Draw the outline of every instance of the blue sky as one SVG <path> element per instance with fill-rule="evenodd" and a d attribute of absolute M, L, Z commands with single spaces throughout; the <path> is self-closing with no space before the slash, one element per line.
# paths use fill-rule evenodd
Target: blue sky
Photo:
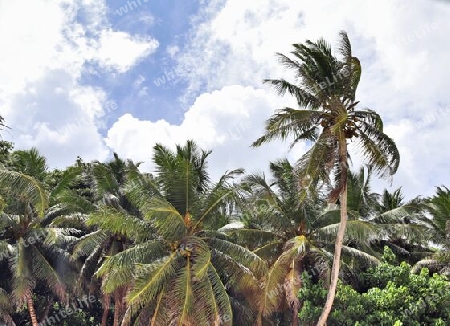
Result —
<path fill-rule="evenodd" d="M 323 37 L 335 46 L 341 29 L 348 31 L 355 55 L 361 59 L 363 72 L 357 96 L 363 107 L 368 107 L 380 113 L 385 123 L 385 131 L 396 141 L 401 153 L 401 166 L 391 185 L 385 181 L 375 181 L 375 191 L 402 185 L 407 197 L 432 194 L 436 186 L 450 185 L 448 140 L 448 125 L 450 121 L 450 66 L 448 62 L 450 27 L 450 5 L 443 1 L 425 0 L 371 1 L 333 0 L 313 1 L 267 0 L 253 1 L 225 0 L 171 1 L 37 0 L 0 1 L 0 39 L 3 44 L 0 56 L 0 110 L 11 130 L 3 133 L 3 138 L 14 142 L 18 149 L 36 147 L 47 157 L 51 166 L 61 168 L 73 163 L 78 155 L 87 160 L 108 160 L 114 151 L 125 157 L 144 162 L 143 169 L 152 171 L 152 147 L 157 141 L 171 147 L 192 138 L 204 148 L 213 150 L 210 161 L 211 172 L 216 178 L 227 170 L 243 167 L 249 172 L 267 171 L 269 161 L 284 157 L 294 160 L 300 157 L 310 145 L 301 143 L 289 152 L 288 143 L 276 142 L 254 150 L 248 146 L 262 133 L 265 120 L 279 108 L 295 105 L 290 97 L 280 98 L 261 81 L 265 78 L 293 77 L 277 63 L 274 52 L 289 53 L 291 44 Z M 362 163 L 355 155 L 355 167 Z"/>

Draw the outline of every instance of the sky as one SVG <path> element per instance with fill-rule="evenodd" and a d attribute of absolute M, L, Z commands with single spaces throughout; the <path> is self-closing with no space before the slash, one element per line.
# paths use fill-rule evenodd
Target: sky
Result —
<path fill-rule="evenodd" d="M 0 114 L 11 129 L 2 131 L 2 139 L 14 142 L 16 149 L 38 148 L 47 158 L 51 168 L 62 168 L 73 164 L 79 155 L 86 161 L 111 159 L 113 152 L 142 164 L 142 170 L 153 172 L 152 149 L 156 142 L 172 147 L 193 138 L 202 148 L 213 150 L 208 164 L 213 177 L 217 178 L 226 171 L 242 167 L 249 173 L 267 171 L 269 161 L 287 157 L 294 163 L 312 144 L 300 143 L 290 151 L 288 142 L 276 141 L 258 148 L 249 145 L 263 133 L 265 120 L 278 109 L 296 105 L 292 98 L 279 96 L 261 81 L 266 78 L 289 78 L 292 74 L 278 64 L 275 52 L 290 53 L 293 44 L 324 37 L 336 50 L 340 30 L 346 30 L 352 43 L 353 54 L 361 60 L 362 75 L 357 95 L 361 107 L 376 110 L 384 121 L 386 133 L 395 140 L 401 155 L 400 167 L 392 182 L 374 179 L 374 190 L 402 188 L 407 198 L 433 195 L 436 186 L 450 185 L 449 161 L 450 87 L 450 2 L 434 0 L 338 0 L 309 1 L 271 0 L 177 0 L 110 0 L 0 0 Z M 356 154 L 353 160 L 356 168 L 362 161 Z"/>

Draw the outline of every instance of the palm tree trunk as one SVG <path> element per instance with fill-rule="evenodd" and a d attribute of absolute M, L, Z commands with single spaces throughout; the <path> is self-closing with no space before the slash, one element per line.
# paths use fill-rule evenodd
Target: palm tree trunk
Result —
<path fill-rule="evenodd" d="M 31 292 L 26 298 L 27 300 L 27 304 L 29 313 L 31 318 L 32 326 L 38 326 L 38 323 L 36 313 L 34 307 L 32 296 Z"/>
<path fill-rule="evenodd" d="M 102 302 L 103 306 L 102 322 L 101 326 L 107 326 L 108 316 L 109 315 L 110 299 L 109 295 L 105 295 L 103 298 Z"/>
<path fill-rule="evenodd" d="M 115 301 L 114 310 L 114 317 L 113 326 L 119 326 L 123 318 L 124 312 L 124 299 L 126 287 L 121 287 L 117 289 L 116 288 L 114 295 L 114 303 Z"/>
<path fill-rule="evenodd" d="M 339 157 L 341 169 L 341 180 L 342 190 L 340 194 L 340 222 L 335 244 L 335 249 L 331 274 L 331 279 L 326 301 L 323 311 L 318 321 L 317 326 L 325 326 L 333 304 L 335 296 L 339 276 L 341 252 L 342 250 L 347 221 L 347 172 L 348 168 L 347 161 L 347 149 L 346 138 L 340 141 L 339 153 Z"/>
<path fill-rule="evenodd" d="M 107 322 L 109 313 L 109 309 L 104 308 L 103 311 L 102 317 L 102 321 L 101 325 L 103 326 L 107 326 Z"/>
<path fill-rule="evenodd" d="M 295 298 L 292 307 L 292 325 L 294 326 L 298 326 L 299 324 L 299 311 L 302 305 L 297 295 L 299 290 L 302 286 L 302 279 L 301 279 L 303 271 L 303 259 L 302 259 L 298 262 L 298 266 L 296 270 L 295 277 L 295 294 L 294 292 Z"/>

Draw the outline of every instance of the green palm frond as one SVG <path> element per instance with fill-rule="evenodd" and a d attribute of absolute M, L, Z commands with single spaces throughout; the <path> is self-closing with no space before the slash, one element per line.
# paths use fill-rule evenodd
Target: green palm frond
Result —
<path fill-rule="evenodd" d="M 7 189 L 9 193 L 29 202 L 35 207 L 40 217 L 44 216 L 45 209 L 48 207 L 48 196 L 43 186 L 40 182 L 29 176 L 22 173 L 6 170 L 0 170 L 0 185 Z"/>
<path fill-rule="evenodd" d="M 150 324 L 152 326 L 165 325 L 170 324 L 170 313 L 168 307 L 168 301 L 167 294 L 165 288 L 166 288 L 164 285 L 162 290 L 158 296 L 156 302 L 156 304 Z"/>
<path fill-rule="evenodd" d="M 271 79 L 264 79 L 264 83 L 269 85 L 279 94 L 277 95 L 283 96 L 287 91 L 291 95 L 295 97 L 299 105 L 307 108 L 311 108 L 312 110 L 317 109 L 320 105 L 320 103 L 316 97 L 307 90 L 301 88 L 295 85 L 294 85 L 283 79 L 277 79 L 279 80 Z M 281 53 L 280 56 L 285 57 Z"/>
<path fill-rule="evenodd" d="M 92 213 L 91 213 L 86 223 L 89 227 L 94 225 L 105 231 L 115 234 L 126 236 L 139 242 L 150 237 L 152 232 L 152 228 L 148 222 L 127 214 L 127 212 L 120 210 L 122 211 L 102 206 Z"/>
<path fill-rule="evenodd" d="M 436 195 L 435 195 L 429 199 L 429 203 L 425 206 L 426 210 L 432 215 L 434 223 L 436 224 L 439 230 L 443 233 L 448 233 L 448 229 L 450 224 L 450 191 L 447 187 L 443 186 L 441 187 L 437 187 Z"/>
<path fill-rule="evenodd" d="M 36 239 L 42 238 L 44 244 L 48 246 L 52 245 L 59 246 L 64 246 L 71 243 L 75 243 L 78 239 L 77 235 L 79 235 L 80 231 L 74 228 L 69 228 L 67 227 L 63 228 L 50 227 L 46 228 L 41 228 L 32 230 L 29 233 L 29 237 Z"/>
<path fill-rule="evenodd" d="M 252 144 L 254 147 L 262 145 L 264 143 L 272 141 L 276 138 L 280 138 L 283 140 L 290 136 L 294 136 L 294 140 L 291 144 L 291 147 L 301 140 L 308 140 L 315 141 L 318 136 L 318 129 L 315 125 L 318 123 L 321 113 L 313 110 L 297 110 L 290 108 L 283 108 L 285 109 L 278 110 L 272 117 L 267 120 L 265 128 L 265 135 L 261 137 Z"/>
<path fill-rule="evenodd" d="M 274 241 L 279 237 L 272 232 L 256 229 L 241 228 L 243 229 L 228 229 L 223 233 L 227 234 L 232 241 L 239 244 L 244 245 L 249 248 L 259 247 L 269 242 Z"/>
<path fill-rule="evenodd" d="M 209 264 L 208 271 L 208 280 L 211 287 L 211 292 L 214 294 L 211 298 L 211 311 L 214 312 L 210 315 L 213 323 L 218 321 L 217 320 L 219 317 L 220 321 L 226 325 L 231 325 L 233 314 L 229 296 L 216 270 L 212 264 Z M 223 317 L 228 315 L 229 319 L 228 323 Z"/>
<path fill-rule="evenodd" d="M 260 309 L 264 316 L 269 316 L 273 313 L 279 310 L 284 300 L 285 294 L 283 284 L 292 267 L 293 262 L 300 260 L 306 253 L 308 244 L 308 240 L 303 236 L 299 236 L 292 239 L 287 243 L 287 247 L 271 267 L 264 279 L 264 289 L 263 296 L 260 302 Z"/>
<path fill-rule="evenodd" d="M 89 256 L 92 252 L 96 251 L 98 247 L 101 247 L 104 242 L 110 238 L 110 235 L 106 232 L 100 229 L 100 230 L 95 231 L 84 236 L 79 239 L 78 243 L 74 246 L 73 253 L 73 257 L 76 259 L 83 256 Z"/>
<path fill-rule="evenodd" d="M 162 259 L 156 261 L 150 264 L 141 265 L 137 271 L 137 277 L 130 291 L 127 296 L 127 302 L 136 308 L 135 312 L 157 298 L 158 294 L 162 291 L 164 285 L 169 283 L 170 279 L 176 276 L 177 271 L 181 270 L 184 259 L 176 253 L 172 253 L 171 255 Z"/>
<path fill-rule="evenodd" d="M 66 286 L 60 276 L 56 270 L 41 251 L 36 247 L 32 245 L 33 257 L 32 263 L 33 269 L 33 276 L 40 280 L 44 281 L 47 285 L 58 297 L 61 301 L 65 302 L 67 301 L 66 292 Z"/>
<path fill-rule="evenodd" d="M 373 240 L 379 238 L 381 230 L 379 226 L 375 224 L 366 221 L 358 220 L 349 220 L 347 223 L 346 235 L 345 236 L 345 241 L 354 240 L 360 243 L 368 243 Z M 317 239 L 329 243 L 333 242 L 336 237 L 337 232 L 340 224 L 331 224 L 317 230 Z"/>
<path fill-rule="evenodd" d="M 361 132 L 359 133 L 358 144 L 360 150 L 369 165 L 372 166 L 374 171 L 382 177 L 388 177 L 393 175 L 397 171 L 400 161 L 400 155 L 394 141 L 381 131 L 371 124 L 367 123 L 365 120 L 360 121 L 361 126 L 358 128 Z"/>
<path fill-rule="evenodd" d="M 106 164 L 98 163 L 93 165 L 92 169 L 92 173 L 94 177 L 94 186 L 96 194 L 100 199 L 106 193 L 112 193 L 114 194 L 118 192 L 120 185 L 117 179 L 115 178 L 114 174 Z"/>
<path fill-rule="evenodd" d="M 75 193 L 73 190 L 63 189 L 58 192 L 58 202 L 60 206 L 64 209 L 69 212 L 73 212 L 88 213 L 96 209 L 95 208 L 94 204 L 85 198 Z"/>
<path fill-rule="evenodd" d="M 165 246 L 159 241 L 148 241 L 134 246 L 107 258 L 96 272 L 96 276 L 103 278 L 103 284 L 102 289 L 107 293 L 113 293 L 118 288 L 129 283 L 136 276 L 136 266 L 143 264 L 149 264 L 162 257 L 166 254 Z"/>
<path fill-rule="evenodd" d="M 211 252 L 207 244 L 203 240 L 198 237 L 191 236 L 184 239 L 184 240 L 180 245 L 180 253 L 188 256 L 193 262 L 191 266 L 192 270 L 192 274 L 195 279 L 199 281 L 203 280 L 208 270 L 208 267 L 211 261 Z"/>
<path fill-rule="evenodd" d="M 162 198 L 153 197 L 147 202 L 140 205 L 140 208 L 145 218 L 153 223 L 159 234 L 162 236 L 168 241 L 172 242 L 183 238 L 186 234 L 187 230 L 185 225 L 183 216 L 169 202 Z"/>
<path fill-rule="evenodd" d="M 196 319 L 194 315 L 195 310 L 194 307 L 194 292 L 193 288 L 192 277 L 191 264 L 189 259 L 188 259 L 185 267 L 179 270 L 175 282 L 173 292 L 173 296 L 169 299 L 172 303 L 173 307 L 176 307 L 174 318 L 178 326 L 189 325 L 195 323 Z"/>
<path fill-rule="evenodd" d="M 63 171 L 61 178 L 61 179 L 57 185 L 51 190 L 50 194 L 50 198 L 55 200 L 59 197 L 62 191 L 67 190 L 69 186 L 74 180 L 77 177 L 82 173 L 82 168 L 80 167 L 70 167 Z"/>
<path fill-rule="evenodd" d="M 104 251 L 102 246 L 98 246 L 91 252 L 90 252 L 84 260 L 82 265 L 79 271 L 79 274 L 76 283 L 75 290 L 82 293 L 89 288 L 91 284 L 96 282 L 97 278 L 95 277 L 95 273 L 98 267 L 101 262 Z"/>
<path fill-rule="evenodd" d="M 226 214 L 226 208 L 233 200 L 236 190 L 223 182 L 219 182 L 214 188 L 209 191 L 206 197 L 201 202 L 202 206 L 199 210 L 200 214 L 197 221 L 193 228 L 194 230 L 202 223 L 214 227 L 221 226 L 223 225 L 218 225 L 217 221 L 223 220 L 223 218 Z"/>
<path fill-rule="evenodd" d="M 31 294 L 31 292 L 35 285 L 35 280 L 33 276 L 32 271 L 30 268 L 30 263 L 32 260 L 32 251 L 28 249 L 32 247 L 26 247 L 23 238 L 20 238 L 17 243 L 17 248 L 13 255 L 9 258 L 9 262 L 10 268 L 12 272 L 13 277 L 12 282 L 12 300 L 15 304 L 20 305 L 24 303 L 27 296 Z"/>
<path fill-rule="evenodd" d="M 226 288 L 233 288 L 233 290 L 243 293 L 245 296 L 258 298 L 260 291 L 260 283 L 253 272 L 246 266 L 235 260 L 235 259 L 220 251 L 212 249 L 212 263 Z"/>
<path fill-rule="evenodd" d="M 329 175 L 335 163 L 337 155 L 337 151 L 333 149 L 335 140 L 331 134 L 327 132 L 323 132 L 310 150 L 301 157 L 297 163 L 296 170 L 297 170 L 303 192 L 312 186 L 314 186 L 321 180 L 327 183 L 329 182 Z"/>
<path fill-rule="evenodd" d="M 252 251 L 264 260 L 268 262 L 269 266 L 274 259 L 274 258 L 278 257 L 282 249 L 283 241 L 281 240 L 277 240 L 269 243 L 254 250 Z"/>
<path fill-rule="evenodd" d="M 248 268 L 259 277 L 263 275 L 267 270 L 267 266 L 266 262 L 257 255 L 251 251 L 241 246 L 225 240 L 216 239 L 212 238 L 207 240 L 208 244 L 213 248 L 219 252 L 223 253 L 230 257 L 237 262 Z"/>
<path fill-rule="evenodd" d="M 43 182 L 48 168 L 47 163 L 45 157 L 41 155 L 37 149 L 33 147 L 29 150 L 17 150 L 11 153 L 11 162 L 13 166 L 15 171 L 22 173 L 42 182 Z"/>
<path fill-rule="evenodd" d="M 154 161 L 156 165 L 158 176 L 158 180 L 162 189 L 163 194 L 167 201 L 179 212 L 183 215 L 190 211 L 190 207 L 195 201 L 197 191 L 202 187 L 200 173 L 196 167 L 191 162 L 193 158 L 191 156 L 185 157 L 186 153 L 182 151 L 178 151 L 178 155 L 159 143 L 154 146 Z"/>
<path fill-rule="evenodd" d="M 343 248 L 343 254 L 344 256 L 348 256 L 355 259 L 361 260 L 367 263 L 372 266 L 377 266 L 380 262 L 380 260 L 376 257 L 358 249 L 350 247 L 344 245 Z"/>

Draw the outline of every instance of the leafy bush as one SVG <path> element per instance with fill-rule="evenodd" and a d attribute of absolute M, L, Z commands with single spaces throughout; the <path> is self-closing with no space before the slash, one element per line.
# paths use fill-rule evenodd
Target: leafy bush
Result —
<path fill-rule="evenodd" d="M 360 326 L 379 325 L 409 325 L 413 326 L 420 325 L 448 325 L 450 321 L 450 283 L 445 276 L 437 274 L 430 276 L 429 271 L 424 267 L 419 274 L 411 274 L 411 266 L 404 262 L 398 266 L 393 264 L 391 249 L 385 248 L 385 253 L 383 261 L 378 267 L 369 270 L 362 275 L 362 279 L 368 289 L 366 293 L 359 293 L 349 285 L 339 284 L 332 312 L 329 319 L 329 325 L 356 325 Z M 304 303 L 298 315 L 300 319 L 305 325 L 313 325 L 319 316 L 326 298 L 327 291 L 322 282 L 314 284 L 308 275 L 304 274 L 303 288 L 299 292 L 299 299 Z"/>

